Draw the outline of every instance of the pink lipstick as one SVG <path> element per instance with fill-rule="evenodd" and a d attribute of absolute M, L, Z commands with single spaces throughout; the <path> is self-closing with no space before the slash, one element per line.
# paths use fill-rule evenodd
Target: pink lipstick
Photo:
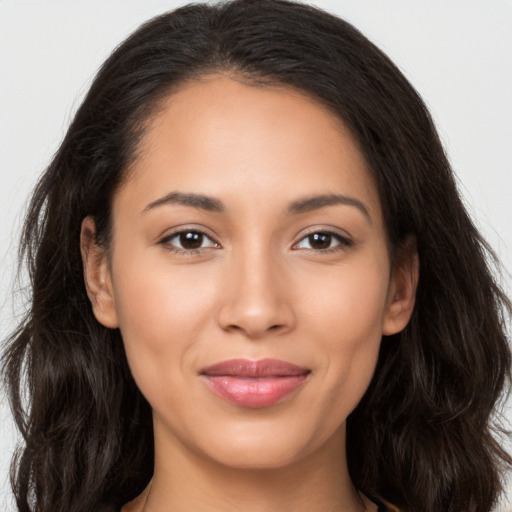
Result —
<path fill-rule="evenodd" d="M 287 362 L 273 359 L 266 359 L 255 361 L 244 359 L 233 359 L 218 363 L 204 369 L 200 373 L 204 378 L 211 391 L 218 396 L 235 405 L 250 408 L 259 408 L 271 406 L 290 394 L 302 384 L 310 373 L 310 370 L 298 366 Z"/>

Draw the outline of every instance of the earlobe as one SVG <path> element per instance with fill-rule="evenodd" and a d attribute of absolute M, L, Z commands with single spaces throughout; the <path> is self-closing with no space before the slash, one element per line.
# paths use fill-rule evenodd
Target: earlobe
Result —
<path fill-rule="evenodd" d="M 113 290 L 109 265 L 107 251 L 96 243 L 95 231 L 96 232 L 94 219 L 91 217 L 87 217 L 82 221 L 80 243 L 83 266 L 85 284 L 88 296 L 91 302 L 94 314 L 97 320 L 106 327 L 111 328 L 118 328 L 118 319 Z"/>
<path fill-rule="evenodd" d="M 388 296 L 387 306 L 384 320 L 382 333 L 385 335 L 390 335 L 398 333 L 406 327 L 413 313 L 419 276 L 419 259 L 416 250 L 407 252 L 410 253 L 398 263 L 396 263 L 391 280 Z"/>

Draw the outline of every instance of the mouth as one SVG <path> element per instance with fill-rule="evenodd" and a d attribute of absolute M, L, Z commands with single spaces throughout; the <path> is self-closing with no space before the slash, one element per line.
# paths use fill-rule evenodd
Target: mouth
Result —
<path fill-rule="evenodd" d="M 311 370 L 287 362 L 274 359 L 264 359 L 256 361 L 244 359 L 232 359 L 215 364 L 204 369 L 200 373 L 210 390 L 216 395 L 234 405 L 249 408 L 257 408 L 268 407 L 279 402 L 299 388 L 310 374 Z"/>

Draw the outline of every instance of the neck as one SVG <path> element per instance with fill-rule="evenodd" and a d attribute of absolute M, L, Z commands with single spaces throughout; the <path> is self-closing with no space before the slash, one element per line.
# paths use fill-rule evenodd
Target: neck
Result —
<path fill-rule="evenodd" d="M 249 512 L 304 512 L 314 510 L 338 512 L 356 512 L 376 510 L 372 504 L 356 492 L 350 480 L 346 464 L 344 431 L 330 439 L 318 450 L 284 466 L 264 469 L 228 467 L 198 454 L 175 442 L 167 442 L 169 436 L 155 430 L 155 468 L 153 480 L 144 493 L 131 504 L 124 508 L 123 512 L 179 512 L 193 510 L 232 512 L 242 510 Z"/>

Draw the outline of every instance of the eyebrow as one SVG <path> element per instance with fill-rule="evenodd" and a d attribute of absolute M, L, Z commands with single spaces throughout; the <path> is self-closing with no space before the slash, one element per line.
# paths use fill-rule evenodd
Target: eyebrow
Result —
<path fill-rule="evenodd" d="M 338 194 L 325 194 L 300 199 L 291 203 L 288 209 L 288 214 L 300 214 L 323 208 L 324 207 L 336 205 L 345 205 L 354 207 L 361 211 L 368 221 L 372 224 L 372 219 L 367 208 L 364 203 L 357 199 L 352 197 Z"/>
<path fill-rule="evenodd" d="M 288 214 L 293 215 L 305 213 L 329 206 L 338 205 L 345 205 L 354 207 L 360 210 L 369 222 L 372 223 L 372 219 L 366 206 L 359 200 L 355 198 L 338 194 L 324 194 L 304 198 L 292 202 L 288 208 Z M 177 204 L 201 209 L 211 212 L 221 213 L 226 211 L 224 204 L 219 200 L 215 198 L 201 194 L 178 192 L 174 191 L 150 203 L 144 208 L 143 212 L 151 210 L 160 206 Z"/>
<path fill-rule="evenodd" d="M 225 208 L 223 204 L 220 200 L 201 194 L 176 192 L 172 192 L 152 202 L 145 207 L 143 211 L 145 212 L 160 206 L 173 204 L 189 206 L 205 210 L 211 212 L 224 212 Z"/>

